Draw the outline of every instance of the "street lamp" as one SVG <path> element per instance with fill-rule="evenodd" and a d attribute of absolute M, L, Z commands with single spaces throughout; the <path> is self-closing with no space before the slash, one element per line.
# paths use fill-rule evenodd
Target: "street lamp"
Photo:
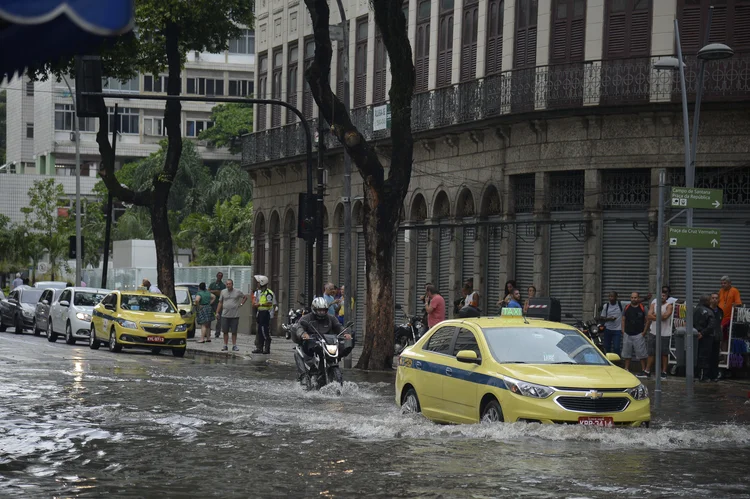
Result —
<path fill-rule="evenodd" d="M 695 166 L 701 102 L 703 92 L 705 67 L 707 62 L 733 57 L 734 51 L 725 44 L 717 43 L 706 44 L 698 53 L 699 64 L 693 122 L 692 141 L 689 132 L 689 122 L 686 83 L 685 82 L 685 65 L 680 40 L 679 24 L 676 18 L 674 22 L 677 57 L 665 57 L 655 62 L 654 70 L 679 70 L 682 102 L 685 170 L 685 183 L 687 188 L 694 188 Z M 692 396 L 694 372 L 693 348 L 693 248 L 686 247 L 686 341 L 685 345 L 686 365 L 686 387 L 688 396 Z M 656 369 L 655 404 L 659 403 L 661 392 L 660 373 L 661 363 L 660 321 L 656 320 L 657 333 L 656 350 Z M 661 265 L 663 241 L 658 240 L 657 284 L 661 285 Z M 710 7 L 704 40 L 708 41 L 713 13 L 713 7 Z M 693 228 L 693 208 L 687 208 L 687 228 Z M 656 312 L 661 311 L 661 289 L 656 289 Z M 663 211 L 663 206 L 659 205 L 659 211 Z"/>

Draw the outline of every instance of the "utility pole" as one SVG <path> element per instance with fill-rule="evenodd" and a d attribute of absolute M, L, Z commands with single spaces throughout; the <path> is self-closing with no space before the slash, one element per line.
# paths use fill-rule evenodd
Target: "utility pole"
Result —
<path fill-rule="evenodd" d="M 318 162 L 317 181 L 316 220 L 315 226 L 316 230 L 315 238 L 316 244 L 315 258 L 316 262 L 315 269 L 315 291 L 313 296 L 322 295 L 323 285 L 324 254 L 323 250 L 324 240 L 323 213 L 324 207 L 323 200 L 325 187 L 323 182 L 324 172 L 324 117 L 320 107 L 318 107 Z M 329 79 L 329 73 L 325 72 L 322 76 L 321 81 L 322 81 L 321 88 L 324 88 Z"/>
<path fill-rule="evenodd" d="M 104 289 L 110 289 L 107 285 L 109 258 L 109 251 L 111 236 L 111 230 L 113 214 L 113 197 L 110 191 L 108 189 L 107 205 L 104 246 L 102 278 L 101 287 Z M 114 114 L 114 121 L 112 133 L 112 151 L 113 163 L 116 158 L 117 135 L 119 127 L 118 113 L 119 107 L 118 103 L 115 103 Z"/>
<path fill-rule="evenodd" d="M 77 115 L 75 94 L 74 94 L 66 77 L 63 77 L 70 94 L 73 104 L 73 127 L 75 139 L 76 175 L 76 245 L 76 259 L 75 286 L 81 286 L 81 267 L 82 263 L 81 254 L 81 214 L 80 191 L 80 140 L 79 119 Z"/>
<path fill-rule="evenodd" d="M 352 282 L 351 239 L 351 158 L 344 148 L 344 191 L 343 195 L 344 213 L 344 232 L 343 251 L 345 252 L 344 277 L 345 294 L 344 299 L 344 323 L 347 324 L 353 316 L 353 311 L 351 307 L 353 292 Z M 341 20 L 343 35 L 342 43 L 344 48 L 342 58 L 343 90 L 343 103 L 348 114 L 350 103 L 349 64 L 349 40 L 348 24 L 342 0 L 337 0 Z M 351 354 L 344 359 L 344 368 L 351 368 L 352 364 Z M 343 250 L 340 245 L 339 251 Z"/>
<path fill-rule="evenodd" d="M 661 343 L 661 329 L 662 321 L 661 312 L 662 300 L 661 296 L 664 243 L 664 210 L 665 194 L 664 196 L 666 170 L 660 169 L 658 173 L 658 211 L 657 234 L 656 290 L 655 296 L 656 300 L 655 309 L 655 313 L 657 317 L 655 325 L 656 334 L 655 347 L 655 367 L 654 371 L 655 377 L 654 403 L 656 408 L 660 408 L 661 396 L 662 392 L 661 387 L 661 364 L 662 360 Z"/>

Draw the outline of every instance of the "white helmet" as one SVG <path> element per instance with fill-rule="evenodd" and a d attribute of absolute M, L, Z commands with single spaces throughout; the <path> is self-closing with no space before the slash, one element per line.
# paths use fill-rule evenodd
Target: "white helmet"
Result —
<path fill-rule="evenodd" d="M 264 286 L 268 284 L 269 280 L 267 276 L 261 275 L 255 275 L 254 278 L 258 283 L 260 286 Z"/>
<path fill-rule="evenodd" d="M 323 297 L 317 297 L 312 301 L 311 308 L 312 310 L 316 316 L 316 317 L 321 319 L 325 317 L 328 312 L 328 305 Z"/>

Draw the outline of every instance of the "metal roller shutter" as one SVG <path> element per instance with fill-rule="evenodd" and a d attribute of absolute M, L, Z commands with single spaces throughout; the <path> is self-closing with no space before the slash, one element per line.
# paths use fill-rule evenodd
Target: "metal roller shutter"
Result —
<path fill-rule="evenodd" d="M 502 230 L 502 226 L 498 225 L 489 227 L 487 255 L 486 278 L 487 288 L 486 299 L 482 305 L 483 314 L 493 316 L 497 314 L 498 310 L 497 303 L 500 298 L 503 284 L 498 277 L 502 263 L 501 258 Z"/>
<path fill-rule="evenodd" d="M 280 275 L 281 263 L 280 259 L 281 249 L 281 242 L 279 237 L 274 237 L 271 242 L 271 253 L 270 258 L 271 262 L 270 288 L 275 293 L 279 293 L 280 281 L 279 282 Z"/>
<path fill-rule="evenodd" d="M 644 299 L 649 291 L 649 256 L 650 242 L 639 232 L 634 229 L 632 221 L 625 221 L 605 220 L 603 227 L 602 258 L 602 296 L 598 304 L 603 304 L 608 298 L 609 291 L 617 291 L 620 301 L 629 301 L 630 293 L 638 291 Z M 639 225 L 644 231 L 648 230 L 648 221 L 644 219 Z"/>
<path fill-rule="evenodd" d="M 462 256 L 462 284 L 474 277 L 474 258 L 475 236 L 475 226 L 463 227 Z"/>
<path fill-rule="evenodd" d="M 517 224 L 515 227 L 515 263 L 514 280 L 524 299 L 527 294 L 528 287 L 532 285 L 539 287 L 534 281 L 534 274 L 535 228 L 533 224 Z M 519 221 L 525 221 L 520 216 Z M 502 290 L 502 294 L 505 295 L 505 290 Z M 501 287 L 505 284 L 501 282 Z"/>
<path fill-rule="evenodd" d="M 549 270 L 550 274 L 549 279 L 550 296 L 556 298 L 560 301 L 564 322 L 570 322 L 574 319 L 565 319 L 564 314 L 572 314 L 576 320 L 582 318 L 583 267 L 584 243 L 578 241 L 570 234 L 561 230 L 559 225 L 551 226 L 549 258 L 550 262 Z"/>
<path fill-rule="evenodd" d="M 446 319 L 447 317 L 449 296 L 450 290 L 450 268 L 451 256 L 450 251 L 452 232 L 451 228 L 440 228 L 439 233 L 438 272 L 438 292 L 442 295 L 446 302 Z"/>
<path fill-rule="evenodd" d="M 291 234 L 289 237 L 289 258 L 288 281 L 287 286 L 289 299 L 288 308 L 296 308 L 300 299 L 296 288 L 297 282 L 297 259 L 298 255 L 297 246 L 297 239 L 296 234 Z"/>
<path fill-rule="evenodd" d="M 345 285 L 345 258 L 346 254 L 344 242 L 345 240 L 344 233 L 341 233 L 339 241 L 338 264 L 338 274 L 336 278 L 339 286 Z"/>
<path fill-rule="evenodd" d="M 413 308 L 413 314 L 420 314 L 423 307 L 421 298 L 424 294 L 425 287 L 427 283 L 427 253 L 429 241 L 429 234 L 428 230 L 417 230 L 417 241 L 415 273 L 415 298 Z"/>
<path fill-rule="evenodd" d="M 399 231 L 397 235 L 397 239 L 394 258 L 394 280 L 393 284 L 394 288 L 394 302 L 404 307 L 405 295 L 405 249 L 406 251 L 405 235 L 405 231 Z"/>
<path fill-rule="evenodd" d="M 323 281 L 324 285 L 331 280 L 330 269 L 331 267 L 329 258 L 330 254 L 329 247 L 329 238 L 326 233 L 323 240 Z"/>
<path fill-rule="evenodd" d="M 750 217 L 750 213 L 743 213 L 743 217 L 719 220 L 714 218 L 694 216 L 694 227 L 721 229 L 720 249 L 703 249 L 697 248 L 693 250 L 693 304 L 697 303 L 701 295 L 719 291 L 721 277 L 727 275 L 731 278 L 733 286 L 740 290 L 741 297 L 750 293 L 750 268 L 745 264 L 750 257 L 750 227 L 745 223 Z M 671 287 L 673 296 L 681 300 L 686 297 L 685 260 L 686 252 L 685 248 L 669 248 L 669 276 L 668 283 Z M 674 226 L 685 226 L 685 216 L 673 221 Z"/>
<path fill-rule="evenodd" d="M 365 238 L 363 232 L 357 232 L 356 273 L 356 290 L 354 294 L 355 300 L 355 330 L 361 339 L 364 337 L 365 326 L 366 294 L 366 271 L 365 248 Z"/>

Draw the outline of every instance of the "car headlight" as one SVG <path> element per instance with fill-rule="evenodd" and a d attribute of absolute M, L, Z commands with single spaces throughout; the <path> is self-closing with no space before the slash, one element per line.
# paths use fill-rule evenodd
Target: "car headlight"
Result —
<path fill-rule="evenodd" d="M 626 391 L 633 399 L 638 400 L 643 400 L 649 397 L 648 389 L 643 384 L 639 384 L 639 385 Z"/>
<path fill-rule="evenodd" d="M 89 322 L 91 322 L 91 315 L 87 313 L 79 312 L 77 313 L 76 314 L 76 318 L 82 321 Z"/>
<path fill-rule="evenodd" d="M 329 354 L 332 355 L 336 355 L 338 350 L 338 346 L 336 345 L 326 345 L 326 349 Z"/>
<path fill-rule="evenodd" d="M 554 391 L 554 389 L 550 387 L 526 382 L 507 377 L 505 377 L 504 380 L 509 390 L 513 393 L 524 396 L 535 398 L 548 398 Z"/>
<path fill-rule="evenodd" d="M 138 328 L 136 323 L 135 322 L 123 319 L 116 319 L 116 321 L 121 327 L 131 329 L 136 329 Z"/>
<path fill-rule="evenodd" d="M 33 317 L 33 313 L 34 312 L 23 309 L 22 312 L 23 316 L 26 317 L 30 318 Z"/>
<path fill-rule="evenodd" d="M 175 327 L 175 332 L 182 332 L 187 330 L 188 326 L 187 324 L 180 324 Z"/>

